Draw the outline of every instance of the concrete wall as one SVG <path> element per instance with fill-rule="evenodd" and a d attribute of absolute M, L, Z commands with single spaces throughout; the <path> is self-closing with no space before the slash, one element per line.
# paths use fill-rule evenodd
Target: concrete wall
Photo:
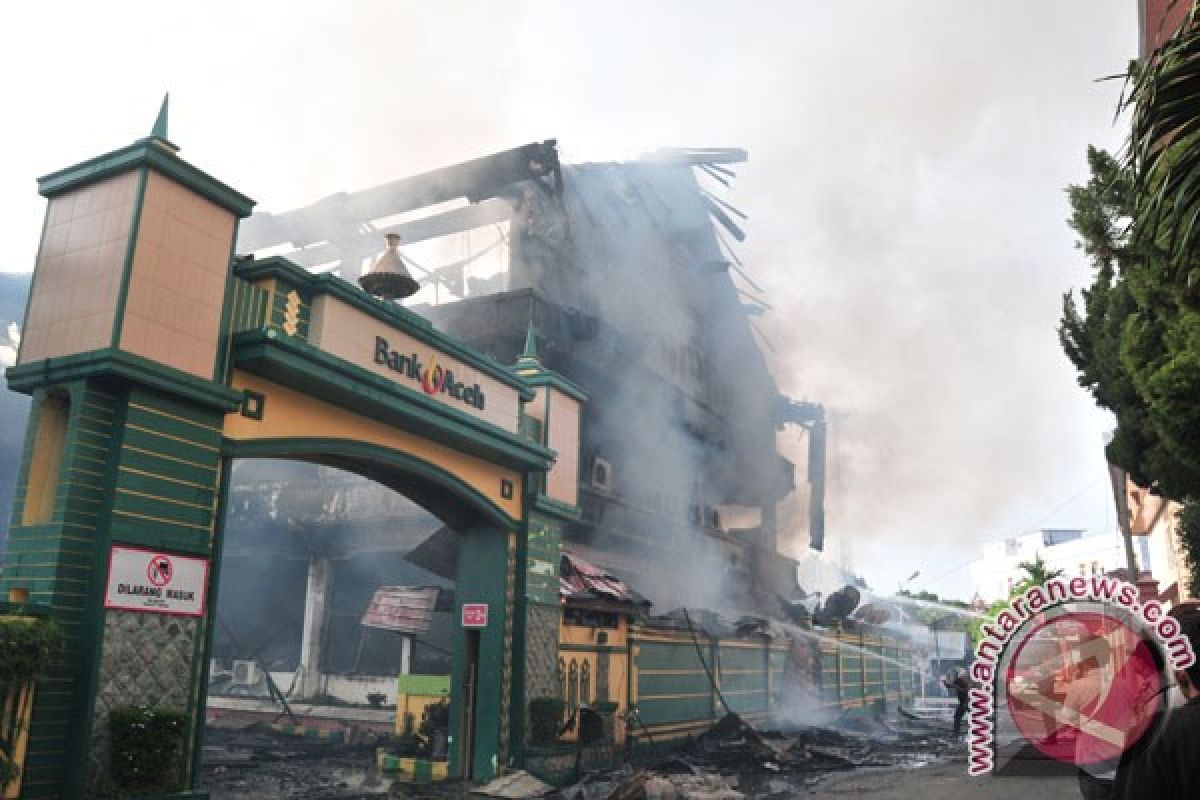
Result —
<path fill-rule="evenodd" d="M 396 703 L 397 695 L 397 675 L 340 675 L 322 674 L 316 681 L 316 691 L 330 696 L 341 702 L 357 704 L 367 704 L 366 694 L 376 692 L 385 694 L 385 704 L 390 705 Z M 285 671 L 271 671 L 271 676 L 276 685 L 285 693 L 293 684 L 296 673 Z"/>

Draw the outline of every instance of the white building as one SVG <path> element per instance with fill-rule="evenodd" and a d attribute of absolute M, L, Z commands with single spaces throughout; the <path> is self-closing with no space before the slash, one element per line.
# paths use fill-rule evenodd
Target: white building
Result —
<path fill-rule="evenodd" d="M 982 558 L 970 564 L 968 568 L 976 594 L 988 603 L 1007 598 L 1010 589 L 1027 575 L 1018 565 L 1023 562 L 1033 562 L 1039 555 L 1049 571 L 1060 570 L 1065 577 L 1081 575 L 1100 575 L 1126 566 L 1124 546 L 1119 532 L 1101 533 L 1089 533 L 1081 529 L 1043 528 L 1001 540 L 984 543 Z"/>

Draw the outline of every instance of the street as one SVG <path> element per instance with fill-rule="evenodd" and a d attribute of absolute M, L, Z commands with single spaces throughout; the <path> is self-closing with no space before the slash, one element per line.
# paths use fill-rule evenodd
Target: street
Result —
<path fill-rule="evenodd" d="M 874 800 L 958 800 L 968 798 L 975 800 L 1069 800 L 1080 796 L 1074 775 L 993 776 L 973 778 L 966 774 L 965 762 L 936 764 L 913 769 L 860 770 L 832 777 L 811 791 L 800 796 L 807 798 L 835 798 L 862 797 Z"/>

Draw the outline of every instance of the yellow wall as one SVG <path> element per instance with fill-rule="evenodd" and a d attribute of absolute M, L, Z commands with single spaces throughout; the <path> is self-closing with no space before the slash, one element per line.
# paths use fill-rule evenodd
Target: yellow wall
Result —
<path fill-rule="evenodd" d="M 628 708 L 628 624 L 622 616 L 616 629 L 560 624 L 559 660 L 562 675 L 566 676 L 573 660 L 581 674 L 584 662 L 589 665 L 590 681 L 590 696 L 580 698 L 581 704 L 595 705 L 599 700 L 597 691 L 598 651 L 577 649 L 601 647 L 616 649 L 620 652 L 608 652 L 608 701 L 617 704 L 615 727 L 615 741 L 619 744 L 624 742 L 625 736 L 624 713 Z M 598 643 L 596 633 L 608 633 L 608 642 L 602 646 Z M 576 724 L 576 730 L 567 733 L 563 739 L 574 740 L 578 728 Z M 565 689 L 562 695 L 563 702 L 568 701 Z"/>
<path fill-rule="evenodd" d="M 264 439 L 321 438 L 348 440 L 377 445 L 417 457 L 454 475 L 491 501 L 513 519 L 522 519 L 522 477 L 519 472 L 501 467 L 386 424 L 318 400 L 250 374 L 236 371 L 231 384 L 235 389 L 249 389 L 265 396 L 263 420 L 256 420 L 234 413 L 226 417 L 225 436 L 238 441 L 251 441 Z M 506 499 L 501 495 L 501 481 L 507 479 L 514 485 L 513 497 Z"/>
<path fill-rule="evenodd" d="M 400 734 L 405 733 L 405 725 L 406 715 L 411 717 L 412 730 L 414 734 L 420 726 L 423 715 L 427 707 L 447 699 L 446 695 L 432 695 L 400 693 L 397 696 L 395 727 L 395 733 Z"/>
<path fill-rule="evenodd" d="M 52 518 L 57 494 L 61 481 L 61 469 L 69 418 L 69 400 L 66 396 L 48 395 L 43 397 L 35 413 L 36 430 L 26 483 L 26 492 L 21 524 L 31 525 L 49 522 Z"/>

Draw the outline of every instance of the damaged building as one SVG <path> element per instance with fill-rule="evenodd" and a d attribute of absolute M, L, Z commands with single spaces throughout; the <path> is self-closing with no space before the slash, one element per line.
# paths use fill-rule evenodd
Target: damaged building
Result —
<path fill-rule="evenodd" d="M 756 338 L 754 318 L 768 308 L 735 248 L 744 238 L 744 214 L 722 197 L 747 154 L 739 149 L 663 150 L 631 162 L 563 164 L 551 139 L 279 213 L 255 213 L 240 229 L 237 252 L 260 259 L 278 255 L 313 272 L 332 272 L 352 282 L 369 269 L 389 234 L 399 235 L 399 255 L 420 288 L 405 304 L 451 335 L 506 365 L 528 358 L 552 370 L 592 400 L 583 406 L 577 492 L 580 517 L 563 527 L 563 546 L 628 582 L 660 609 L 689 606 L 774 616 L 795 587 L 796 564 L 780 548 L 823 547 L 824 423 L 822 407 L 781 397 Z M 293 696 L 359 702 L 370 691 L 388 692 L 399 664 L 397 637 L 361 624 L 365 607 L 380 586 L 436 583 L 452 593 L 455 533 L 419 506 L 363 478 L 312 465 L 239 461 L 232 488 L 215 654 L 232 693 L 266 691 L 264 676 L 232 662 L 254 660 Z M 415 672 L 446 671 L 445 613 L 412 650 Z M 807 431 L 810 459 L 798 488 L 795 467 L 777 451 L 776 433 L 789 422 Z M 809 519 L 780 522 L 775 509 L 796 489 L 808 495 Z M 265 557 L 278 567 L 269 586 L 253 579 Z M 556 430 L 530 431 L 554 449 Z"/>
<path fill-rule="evenodd" d="M 380 768 L 445 775 L 488 781 L 510 766 L 547 774 L 580 769 L 561 749 L 571 737 L 600 764 L 614 758 L 616 746 L 691 737 L 720 717 L 762 721 L 801 690 L 801 704 L 839 712 L 899 702 L 911 689 L 908 647 L 896 637 L 847 619 L 859 596 L 849 588 L 818 607 L 796 590 L 796 563 L 779 552 L 804 526 L 778 523 L 776 509 L 797 483 L 774 441 L 780 428 L 794 423 L 809 433 L 809 543 L 822 546 L 824 421 L 821 406 L 781 398 L 755 341 L 751 316 L 767 307 L 736 286 L 731 272 L 751 284 L 730 243 L 743 238 L 738 211 L 698 182 L 728 183 L 741 151 L 667 151 L 631 163 L 561 166 L 554 142 L 538 143 L 284 213 L 249 218 L 255 201 L 184 161 L 168 138 L 165 100 L 149 137 L 41 178 L 48 221 L 9 388 L 33 395 L 3 576 L 6 589 L 67 622 L 73 656 L 60 666 L 63 691 L 37 698 L 10 728 L 29 731 L 29 780 L 43 796 L 121 789 L 119 737 L 141 728 L 122 706 L 169 715 L 180 761 L 171 780 L 192 787 L 208 754 L 203 724 L 360 745 L 376 731 L 396 731 L 409 757 L 379 751 Z M 41 561 L 64 541 L 71 543 L 70 561 Z"/>

